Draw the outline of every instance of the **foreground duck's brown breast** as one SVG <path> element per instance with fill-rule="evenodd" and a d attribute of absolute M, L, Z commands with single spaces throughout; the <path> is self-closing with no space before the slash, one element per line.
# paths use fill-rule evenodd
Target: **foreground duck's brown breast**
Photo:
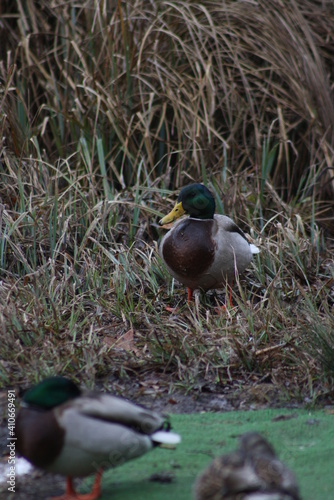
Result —
<path fill-rule="evenodd" d="M 207 220 L 186 219 L 171 230 L 166 236 L 163 246 L 162 254 L 166 263 L 173 271 L 181 276 L 193 278 L 200 275 L 208 269 L 213 264 L 216 247 L 212 237 L 212 229 L 213 221 Z"/>
<path fill-rule="evenodd" d="M 65 434 L 64 430 L 60 428 L 52 412 L 35 410 L 30 408 L 22 408 L 17 419 L 16 426 L 17 448 L 20 454 L 33 463 L 35 466 L 43 468 L 51 464 L 61 452 L 64 441 Z"/>

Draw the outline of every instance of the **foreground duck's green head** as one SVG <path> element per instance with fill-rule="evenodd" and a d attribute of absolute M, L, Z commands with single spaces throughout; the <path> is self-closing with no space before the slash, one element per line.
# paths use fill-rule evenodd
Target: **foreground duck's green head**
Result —
<path fill-rule="evenodd" d="M 72 381 L 60 376 L 53 377 L 50 377 L 44 380 L 26 392 L 23 398 L 23 401 L 26 406 L 32 406 L 44 409 L 51 409 L 64 403 L 69 400 L 73 399 L 80 396 L 81 392 L 78 386 Z"/>
<path fill-rule="evenodd" d="M 195 183 L 197 184 L 192 184 L 182 189 L 177 200 L 177 202 L 172 211 L 162 219 L 160 220 L 159 224 L 162 225 L 170 223 L 182 216 L 184 214 L 189 214 L 191 217 L 199 219 L 212 219 L 215 211 L 215 202 L 211 193 L 204 185 Z"/>

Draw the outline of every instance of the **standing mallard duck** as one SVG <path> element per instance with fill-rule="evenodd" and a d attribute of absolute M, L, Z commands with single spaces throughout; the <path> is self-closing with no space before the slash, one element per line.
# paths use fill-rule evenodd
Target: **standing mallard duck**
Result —
<path fill-rule="evenodd" d="M 285 464 L 278 459 L 273 448 L 259 433 L 251 432 L 241 435 L 239 448 L 231 453 L 215 458 L 208 467 L 200 475 L 196 481 L 194 491 L 195 500 L 221 500 L 225 499 L 236 500 L 300 500 L 299 489 L 295 475 L 289 470 Z"/>
<path fill-rule="evenodd" d="M 179 220 L 163 238 L 160 247 L 160 254 L 170 274 L 188 288 L 188 299 L 191 299 L 193 289 L 201 289 L 205 291 L 210 289 L 223 287 L 228 283 L 232 283 L 235 278 L 236 274 L 241 274 L 251 262 L 253 254 L 259 253 L 259 249 L 254 245 L 249 243 L 243 231 L 227 216 L 215 214 L 215 201 L 210 191 L 203 184 L 191 184 L 181 190 L 176 204 L 171 212 L 160 220 L 159 224 L 164 225 L 172 222 L 187 213 L 189 218 Z"/>
<path fill-rule="evenodd" d="M 17 448 L 20 454 L 34 465 L 49 472 L 57 473 L 67 476 L 66 495 L 57 498 L 64 500 L 96 500 L 100 495 L 100 484 L 103 469 L 116 466 L 145 453 L 157 445 L 174 446 L 181 440 L 177 434 L 168 432 L 168 424 L 162 416 L 155 412 L 147 410 L 127 401 L 106 393 L 82 392 L 76 384 L 64 377 L 49 377 L 28 391 L 24 396 L 22 405 L 17 418 L 16 426 Z M 93 473 L 97 474 L 91 493 L 84 495 L 76 494 L 71 478 L 85 476 Z"/>

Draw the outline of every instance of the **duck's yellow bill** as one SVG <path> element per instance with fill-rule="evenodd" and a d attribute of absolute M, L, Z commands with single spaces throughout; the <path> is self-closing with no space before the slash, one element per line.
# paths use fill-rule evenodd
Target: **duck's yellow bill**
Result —
<path fill-rule="evenodd" d="M 182 202 L 178 202 L 174 207 L 170 213 L 169 213 L 159 221 L 159 224 L 162 225 L 168 224 L 174 221 L 180 217 L 185 214 L 185 212 L 182 205 Z"/>

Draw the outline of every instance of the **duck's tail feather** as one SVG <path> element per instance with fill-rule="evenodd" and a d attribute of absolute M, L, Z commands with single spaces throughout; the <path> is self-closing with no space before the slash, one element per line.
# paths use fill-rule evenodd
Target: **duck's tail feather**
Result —
<path fill-rule="evenodd" d="M 160 430 L 156 432 L 151 435 L 151 438 L 154 444 L 165 448 L 175 448 L 177 444 L 181 443 L 181 436 L 173 432 L 168 432 Z"/>
<path fill-rule="evenodd" d="M 250 249 L 252 254 L 256 254 L 260 253 L 260 249 L 253 244 L 250 244 Z"/>

